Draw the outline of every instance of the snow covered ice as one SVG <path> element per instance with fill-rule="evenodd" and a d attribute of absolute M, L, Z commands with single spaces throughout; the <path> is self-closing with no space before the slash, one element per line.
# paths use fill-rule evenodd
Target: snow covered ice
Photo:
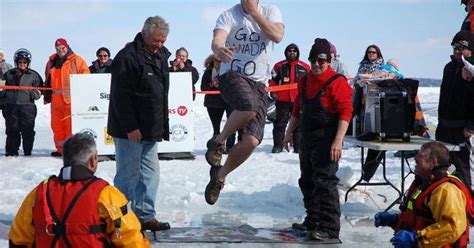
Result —
<path fill-rule="evenodd" d="M 225 186 L 217 203 L 212 207 L 204 201 L 204 190 L 209 178 L 209 166 L 205 160 L 206 142 L 212 135 L 211 124 L 206 110 L 202 104 L 203 98 L 200 94 L 194 103 L 195 129 L 195 151 L 196 159 L 188 161 L 184 160 L 160 161 L 161 176 L 157 202 L 157 218 L 170 223 L 172 227 L 213 225 L 218 224 L 228 224 L 238 226 L 244 224 L 248 224 L 254 227 L 289 227 L 294 222 L 300 222 L 305 214 L 301 193 L 298 186 L 298 180 L 300 175 L 298 155 L 293 153 L 272 154 L 272 123 L 265 126 L 265 136 L 262 143 L 245 163 L 227 177 Z M 48 156 L 54 148 L 50 124 L 50 106 L 37 101 L 38 113 L 36 121 L 36 139 L 32 157 L 5 157 L 5 126 L 2 118 L 0 127 L 0 247 L 7 247 L 8 228 L 4 223 L 12 220 L 25 196 L 40 182 L 50 175 L 58 173 L 62 165 L 62 160 Z M 369 195 L 354 191 L 349 194 L 348 202 L 344 203 L 345 190 L 340 188 L 340 197 L 342 213 L 340 238 L 343 243 L 339 245 L 333 245 L 327 247 L 391 247 L 389 240 L 394 232 L 389 228 L 374 228 L 373 217 L 376 212 L 385 209 L 399 194 L 388 186 L 360 186 L 356 189 L 367 191 Z M 351 185 L 360 178 L 360 149 L 345 142 L 338 175 L 342 184 Z M 426 119 L 432 132 L 437 125 L 437 104 L 439 96 L 439 87 L 419 88 L 419 95 Z M 285 246 L 298 247 L 306 247 L 306 245 L 262 244 L 155 244 L 154 247 L 277 247 Z M 400 159 L 393 156 L 393 152 L 387 152 L 387 178 L 400 189 Z M 96 175 L 106 180 L 112 184 L 115 173 L 115 161 L 100 162 Z M 382 177 L 380 169 L 371 181 L 381 181 Z M 413 179 L 411 174 L 406 181 L 406 189 Z M 384 204 L 384 198 L 376 194 L 385 195 L 389 200 Z M 414 167 L 414 160 L 410 159 L 410 165 Z M 398 205 L 391 209 L 397 211 Z"/>

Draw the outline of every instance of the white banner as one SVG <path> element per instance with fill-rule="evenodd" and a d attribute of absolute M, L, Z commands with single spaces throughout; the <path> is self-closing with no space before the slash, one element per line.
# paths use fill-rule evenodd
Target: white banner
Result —
<path fill-rule="evenodd" d="M 71 86 L 71 107 L 72 129 L 72 133 L 85 132 L 91 134 L 95 138 L 99 155 L 115 154 L 115 149 L 112 137 L 106 134 L 108 114 L 109 96 L 111 78 L 111 74 L 72 74 L 70 78 Z"/>
<path fill-rule="evenodd" d="M 90 134 L 95 138 L 99 155 L 110 155 L 115 154 L 115 148 L 113 142 L 113 138 L 107 134 L 108 103 L 109 104 L 111 74 L 73 74 L 71 77 L 71 103 L 72 133 L 85 132 Z M 194 129 L 192 105 L 192 81 L 190 72 L 182 72 L 178 73 L 170 73 L 169 108 L 170 142 L 160 142 L 158 149 L 160 153 L 185 152 L 192 152 L 194 149 Z M 190 92 L 185 95 L 184 92 Z"/>
<path fill-rule="evenodd" d="M 169 113 L 170 141 L 164 141 L 159 144 L 158 149 L 159 153 L 186 152 L 193 152 L 194 148 L 194 115 L 192 107 L 193 106 L 192 95 L 192 79 L 191 72 L 174 72 L 170 74 L 169 105 Z"/>

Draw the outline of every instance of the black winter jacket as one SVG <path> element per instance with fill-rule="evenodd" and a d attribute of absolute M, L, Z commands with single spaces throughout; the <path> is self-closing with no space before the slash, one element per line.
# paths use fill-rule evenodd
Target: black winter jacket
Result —
<path fill-rule="evenodd" d="M 474 108 L 473 104 L 474 100 L 474 83 L 470 83 L 462 78 L 462 73 L 463 63 L 452 58 L 452 61 L 447 64 L 446 65 L 443 72 L 443 77 L 440 90 L 440 95 L 438 107 L 438 126 L 436 135 L 436 139 L 447 142 L 456 143 L 460 141 L 448 140 L 443 135 L 445 129 L 453 129 L 461 130 L 464 128 L 474 130 Z M 458 135 L 459 140 L 463 140 L 462 131 Z"/>
<path fill-rule="evenodd" d="M 156 141 L 169 140 L 168 92 L 169 90 L 169 74 L 167 62 L 171 54 L 165 46 L 156 54 L 152 56 L 145 48 L 142 34 L 138 33 L 133 42 L 127 44 L 117 55 L 113 61 L 111 72 L 112 75 L 111 84 L 108 123 L 108 132 L 111 136 L 121 138 L 127 139 L 127 134 L 135 129 L 139 129 L 145 141 Z"/>
<path fill-rule="evenodd" d="M 5 80 L 5 85 L 10 86 L 21 86 L 38 87 L 42 87 L 44 84 L 43 80 L 39 74 L 35 71 L 29 68 L 24 72 L 17 74 L 18 70 L 15 68 L 8 71 L 4 74 Z M 4 98 L 6 104 L 34 104 L 34 100 L 40 99 L 40 92 L 37 90 L 6 90 L 0 93 L 0 97 Z"/>

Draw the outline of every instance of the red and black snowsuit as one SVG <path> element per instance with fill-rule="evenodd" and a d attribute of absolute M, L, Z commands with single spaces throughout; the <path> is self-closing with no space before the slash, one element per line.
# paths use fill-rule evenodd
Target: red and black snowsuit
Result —
<path fill-rule="evenodd" d="M 309 65 L 299 59 L 300 52 L 298 46 L 292 43 L 285 48 L 285 55 L 286 59 L 275 64 L 272 73 L 272 78 L 269 82 L 270 86 L 298 83 L 302 76 L 303 76 L 312 70 Z M 284 138 L 286 126 L 287 126 L 293 107 L 294 102 L 298 93 L 297 89 L 293 89 L 291 90 L 287 90 L 274 92 L 276 99 L 275 105 L 276 109 L 276 119 L 273 123 L 273 140 L 275 149 L 282 150 L 282 143 Z M 296 128 L 293 133 L 293 143 L 294 151 L 298 153 L 299 149 L 300 133 L 299 128 Z M 288 51 L 294 48 L 297 52 L 297 57 L 295 61 L 289 60 Z"/>

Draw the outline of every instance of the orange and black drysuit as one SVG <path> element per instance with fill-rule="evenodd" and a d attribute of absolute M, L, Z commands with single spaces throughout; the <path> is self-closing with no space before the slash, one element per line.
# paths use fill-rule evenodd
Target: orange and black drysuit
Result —
<path fill-rule="evenodd" d="M 62 167 L 59 177 L 53 176 L 46 180 L 29 193 L 16 215 L 9 234 L 9 241 L 10 247 L 115 247 L 151 247 L 140 231 L 141 227 L 139 222 L 132 210 L 128 209 L 127 199 L 120 191 L 103 180 L 93 176 L 93 172 L 82 166 Z"/>
<path fill-rule="evenodd" d="M 449 175 L 439 176 L 431 181 L 423 180 L 418 176 L 410 187 L 400 208 L 402 212 L 400 213 L 397 225 L 394 227 L 395 231 L 404 230 L 412 231 L 416 232 L 418 239 L 418 247 L 467 247 L 469 240 L 469 224 L 467 218 L 467 213 L 471 213 L 472 209 L 472 201 L 470 191 L 460 180 L 454 176 Z"/>
<path fill-rule="evenodd" d="M 71 118 L 70 78 L 70 74 L 89 74 L 90 72 L 88 67 L 84 59 L 77 55 L 69 48 L 68 52 L 62 59 L 56 54 L 51 55 L 47 63 L 45 72 L 46 78 L 46 87 L 51 87 L 52 91 L 44 92 L 44 98 L 45 104 L 51 103 L 51 126 L 54 136 L 54 140 L 57 152 L 62 154 L 62 145 L 72 133 Z"/>

